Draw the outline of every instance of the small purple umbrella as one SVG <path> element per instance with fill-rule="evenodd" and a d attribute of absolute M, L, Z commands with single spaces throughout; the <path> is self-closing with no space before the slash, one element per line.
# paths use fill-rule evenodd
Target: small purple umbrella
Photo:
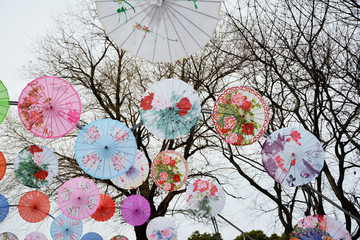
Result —
<path fill-rule="evenodd" d="M 151 210 L 149 202 L 146 199 L 140 195 L 131 195 L 125 199 L 121 207 L 121 212 L 124 219 L 128 224 L 135 226 L 139 226 L 143 224 L 149 219 Z"/>

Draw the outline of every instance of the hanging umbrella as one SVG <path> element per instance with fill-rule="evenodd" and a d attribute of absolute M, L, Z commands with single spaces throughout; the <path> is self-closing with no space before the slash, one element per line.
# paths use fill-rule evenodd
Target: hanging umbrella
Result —
<path fill-rule="evenodd" d="M 118 235 L 113 237 L 109 240 L 130 240 L 128 238 L 122 235 Z"/>
<path fill-rule="evenodd" d="M 199 178 L 192 181 L 189 185 L 186 190 L 185 198 L 188 205 L 189 210 L 199 217 L 208 217 L 215 216 L 221 212 L 225 205 L 226 200 L 226 196 L 224 191 L 222 187 L 217 183 L 215 179 L 207 178 Z"/>
<path fill-rule="evenodd" d="M 317 214 L 313 216 L 308 216 L 304 218 L 298 222 L 290 236 L 290 239 L 324 239 L 323 236 L 330 237 L 332 238 L 326 238 L 329 240 L 350 240 L 352 239 L 349 233 L 343 224 L 335 219 L 329 216 L 325 215 L 319 215 Z"/>
<path fill-rule="evenodd" d="M 4 176 L 6 172 L 7 165 L 6 160 L 2 152 L 0 150 L 0 179 L 1 181 Z"/>
<path fill-rule="evenodd" d="M 89 232 L 87 233 L 81 237 L 81 240 L 103 240 L 103 238 L 97 233 L 93 232 Z"/>
<path fill-rule="evenodd" d="M 18 112 L 23 125 L 31 132 L 35 135 L 44 138 L 59 138 L 69 133 L 77 124 L 80 119 L 81 109 L 81 104 L 80 99 L 75 89 L 68 83 L 64 80 L 53 76 L 43 76 L 45 77 L 38 78 L 29 83 L 23 90 L 19 98 L 18 105 Z"/>
<path fill-rule="evenodd" d="M 0 239 L 3 240 L 18 240 L 18 237 L 14 234 L 10 232 L 4 232 L 0 234 Z"/>
<path fill-rule="evenodd" d="M 58 204 L 61 211 L 69 218 L 79 220 L 84 219 L 91 216 L 96 210 L 99 205 L 100 199 L 100 194 L 99 190 L 93 181 L 82 177 L 78 177 L 69 180 L 62 185 L 59 190 L 57 198 Z"/>
<path fill-rule="evenodd" d="M 177 239 L 177 228 L 175 224 L 172 220 L 172 219 L 165 217 L 156 217 L 149 222 L 147 227 L 146 230 L 146 234 L 148 239 L 151 240 L 173 240 Z"/>
<path fill-rule="evenodd" d="M 7 217 L 9 210 L 9 204 L 7 200 L 4 196 L 0 194 L 0 222 L 1 222 Z"/>
<path fill-rule="evenodd" d="M 216 101 L 213 109 L 212 118 L 214 126 L 218 134 L 228 143 L 235 145 L 246 145 L 251 144 L 259 139 L 266 131 L 269 121 L 269 114 L 267 106 L 264 100 L 259 93 L 248 87 L 240 86 L 242 87 L 233 87 L 224 91 Z"/>
<path fill-rule="evenodd" d="M 107 179 L 114 178 L 123 174 L 132 166 L 135 160 L 137 148 L 136 140 L 130 129 L 124 124 L 116 120 L 108 119 L 101 119 L 92 122 L 83 128 L 76 139 L 75 148 L 75 156 L 79 165 L 85 172 L 94 177 L 102 179 Z"/>
<path fill-rule="evenodd" d="M 48 198 L 44 193 L 37 191 L 30 191 L 23 195 L 20 200 L 18 206 L 18 210 L 21 217 L 26 221 L 33 223 L 39 222 L 45 219 L 45 217 L 49 215 L 50 209 L 50 202 Z"/>
<path fill-rule="evenodd" d="M 105 194 L 101 194 L 100 197 L 100 202 L 98 207 L 96 211 L 90 216 L 97 221 L 106 221 L 108 220 L 114 215 L 116 208 L 114 200 L 109 196 Z"/>
<path fill-rule="evenodd" d="M 124 189 L 132 189 L 136 188 L 144 183 L 144 182 L 147 178 L 149 173 L 149 164 L 147 159 L 144 154 L 139 150 L 137 150 L 136 157 L 136 158 L 133 165 L 122 175 L 112 179 L 109 179 L 118 187 Z"/>
<path fill-rule="evenodd" d="M 0 123 L 2 123 L 2 122 L 6 116 L 8 111 L 9 105 L 9 97 L 8 92 L 2 81 L 0 79 Z"/>
<path fill-rule="evenodd" d="M 76 240 L 80 239 L 83 229 L 83 227 L 81 221 L 68 218 L 63 214 L 60 215 L 54 219 L 50 227 L 50 231 L 51 237 L 55 240 Z"/>
<path fill-rule="evenodd" d="M 121 207 L 121 212 L 124 219 L 128 224 L 135 226 L 139 226 L 143 224 L 149 219 L 151 211 L 150 205 L 149 203 L 143 196 L 139 195 L 131 195 L 125 199 Z"/>
<path fill-rule="evenodd" d="M 141 57 L 149 60 L 153 62 L 164 61 L 174 62 L 175 60 L 190 56 L 195 51 L 203 47 L 210 39 L 219 20 L 220 6 L 221 0 L 202 1 L 154 0 L 130 0 L 124 1 L 102 0 L 96 0 L 99 18 L 108 36 L 121 48 L 127 49 L 137 57 Z"/>
<path fill-rule="evenodd" d="M 151 170 L 151 175 L 157 186 L 161 188 L 166 191 L 171 191 L 176 190 L 182 187 L 186 180 L 188 175 L 188 168 L 186 160 L 184 159 L 182 155 L 172 150 L 167 150 L 159 153 L 155 158 L 152 163 Z"/>
<path fill-rule="evenodd" d="M 45 234 L 44 234 L 40 232 L 33 232 L 29 234 L 25 237 L 25 239 L 23 240 L 46 240 L 48 239 Z"/>
<path fill-rule="evenodd" d="M 324 161 L 324 151 L 318 139 L 308 131 L 300 128 L 292 127 L 283 128 L 276 131 L 269 136 L 263 145 L 261 153 L 263 165 L 268 174 L 277 182 L 290 186 L 300 186 L 309 183 L 317 177 L 323 167 Z"/>
<path fill-rule="evenodd" d="M 26 186 L 34 188 L 38 188 L 49 185 L 57 175 L 58 171 L 58 160 L 55 154 L 51 150 L 44 146 L 38 145 L 32 145 L 21 150 L 15 159 L 14 164 L 14 168 L 16 177 Z"/>
<path fill-rule="evenodd" d="M 192 86 L 179 79 L 164 79 L 153 84 L 146 92 L 141 100 L 140 107 L 140 113 L 142 122 L 149 131 L 157 137 L 167 139 L 174 139 L 179 138 L 189 133 L 196 125 L 200 117 L 201 107 L 199 98 L 197 93 Z"/>

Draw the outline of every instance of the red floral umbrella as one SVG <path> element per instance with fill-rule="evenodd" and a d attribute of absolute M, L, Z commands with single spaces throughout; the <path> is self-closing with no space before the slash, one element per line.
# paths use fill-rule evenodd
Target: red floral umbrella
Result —
<path fill-rule="evenodd" d="M 39 222 L 45 219 L 45 217 L 49 214 L 50 210 L 50 202 L 48 198 L 44 193 L 37 191 L 30 191 L 22 196 L 19 202 L 18 206 L 18 210 L 21 217 L 26 221 L 33 223 Z"/>
<path fill-rule="evenodd" d="M 2 152 L 0 152 L 0 179 L 1 181 L 4 176 L 6 172 L 7 164 L 6 165 L 6 160 Z"/>
<path fill-rule="evenodd" d="M 94 214 L 91 215 L 91 217 L 97 221 L 106 221 L 108 220 L 114 215 L 116 208 L 114 200 L 109 196 L 105 194 L 101 194 L 100 197 L 100 202 L 98 207 Z"/>

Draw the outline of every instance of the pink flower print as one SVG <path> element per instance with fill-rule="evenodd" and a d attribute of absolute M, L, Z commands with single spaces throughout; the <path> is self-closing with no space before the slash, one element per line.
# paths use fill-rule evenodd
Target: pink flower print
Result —
<path fill-rule="evenodd" d="M 193 200 L 193 195 L 191 193 L 186 201 L 189 202 L 192 198 Z"/>
<path fill-rule="evenodd" d="M 161 237 L 164 238 L 170 238 L 172 235 L 172 231 L 168 228 L 164 228 L 166 229 L 161 230 Z"/>
<path fill-rule="evenodd" d="M 115 141 L 121 143 L 127 141 L 129 139 L 129 135 L 127 131 L 124 129 L 120 128 L 117 128 L 112 131 L 112 137 L 113 137 Z"/>
<path fill-rule="evenodd" d="M 91 210 L 93 209 L 98 205 L 96 199 L 93 197 L 89 196 L 86 200 L 86 204 L 85 206 L 86 208 Z"/>
<path fill-rule="evenodd" d="M 212 185 L 210 190 L 210 194 L 211 196 L 215 196 L 216 194 L 217 191 L 218 193 L 218 187 L 217 189 L 216 185 Z"/>
<path fill-rule="evenodd" d="M 79 225 L 79 221 L 77 220 L 70 220 L 70 222 L 71 226 L 75 227 L 75 226 Z"/>
<path fill-rule="evenodd" d="M 170 164 L 171 160 L 171 157 L 168 155 L 166 155 L 162 157 L 162 162 L 165 164 Z"/>
<path fill-rule="evenodd" d="M 80 117 L 80 112 L 79 112 L 75 110 L 69 110 L 67 114 L 68 118 L 67 119 L 72 123 L 74 123 L 78 121 Z"/>
<path fill-rule="evenodd" d="M 70 216 L 75 217 L 79 216 L 80 210 L 79 206 L 73 205 L 71 205 L 67 208 L 66 213 Z"/>
<path fill-rule="evenodd" d="M 41 114 L 39 110 L 30 110 L 29 113 L 29 120 L 33 123 L 34 123 L 38 122 L 41 117 Z"/>
<path fill-rule="evenodd" d="M 124 168 L 123 166 L 123 162 L 124 162 L 127 160 L 123 157 L 125 156 L 115 155 L 112 158 L 112 162 L 113 166 L 117 172 L 118 171 L 119 171 L 123 169 Z"/>
<path fill-rule="evenodd" d="M 167 180 L 168 176 L 167 172 L 161 172 L 160 175 L 160 180 L 161 182 L 165 182 Z"/>
<path fill-rule="evenodd" d="M 292 140 L 294 140 L 300 147 L 301 145 L 301 143 L 297 140 L 301 139 L 301 134 L 297 131 L 295 130 L 291 132 L 291 134 Z"/>
<path fill-rule="evenodd" d="M 239 108 L 242 104 L 243 106 L 244 101 L 246 101 L 247 97 L 242 95 L 242 93 L 240 92 L 236 93 L 235 93 L 231 95 L 231 102 L 232 104 L 238 106 Z"/>
<path fill-rule="evenodd" d="M 303 228 L 312 228 L 316 227 L 316 225 L 318 222 L 317 218 L 315 217 L 309 216 L 305 218 L 302 224 L 303 224 Z"/>
<path fill-rule="evenodd" d="M 72 102 L 66 102 L 65 105 L 67 109 L 71 109 L 73 105 Z"/>
<path fill-rule="evenodd" d="M 92 126 L 86 129 L 86 133 L 84 135 L 85 141 L 88 142 L 93 142 L 99 139 L 101 135 L 102 134 L 104 133 L 95 126 Z"/>
<path fill-rule="evenodd" d="M 233 116 L 229 117 L 225 117 L 224 120 L 225 123 L 224 128 L 228 129 L 232 129 L 236 123 L 236 118 Z"/>
<path fill-rule="evenodd" d="M 279 167 L 283 172 L 287 172 L 287 169 L 284 168 L 284 159 L 282 159 L 278 154 L 274 159 L 277 164 Z"/>
<path fill-rule="evenodd" d="M 38 166 L 42 165 L 44 160 L 44 156 L 42 152 L 35 152 L 33 156 L 33 160 L 36 164 Z"/>
<path fill-rule="evenodd" d="M 71 197 L 72 193 L 71 189 L 70 189 L 67 187 L 65 187 L 61 193 L 61 197 L 64 201 L 68 201 Z"/>
<path fill-rule="evenodd" d="M 63 234 L 61 233 L 56 233 L 54 236 L 55 239 L 58 240 L 63 240 L 64 238 Z"/>
<path fill-rule="evenodd" d="M 156 239 L 156 237 L 155 233 L 152 233 L 149 237 L 150 240 L 152 240 Z"/>
<path fill-rule="evenodd" d="M 170 191 L 172 187 L 170 183 L 164 183 L 163 190 L 166 191 Z"/>
<path fill-rule="evenodd" d="M 63 218 L 59 217 L 61 218 L 58 218 L 57 222 L 56 220 L 56 225 L 59 226 L 63 226 L 65 222 Z"/>
<path fill-rule="evenodd" d="M 78 238 L 76 233 L 72 233 L 69 238 L 69 240 L 77 240 Z"/>
<path fill-rule="evenodd" d="M 194 187 L 193 192 L 199 191 L 200 192 L 204 192 L 209 189 L 209 185 L 208 181 L 199 179 L 198 179 L 193 183 Z"/>
<path fill-rule="evenodd" d="M 156 165 L 159 165 L 160 163 L 158 158 L 157 157 L 154 161 L 155 166 Z"/>
<path fill-rule="evenodd" d="M 100 162 L 97 155 L 95 154 L 91 154 L 89 153 L 83 157 L 82 161 L 85 167 L 91 169 L 95 169 L 99 166 L 99 162 Z"/>
<path fill-rule="evenodd" d="M 89 190 L 91 186 L 89 182 L 84 181 L 80 181 L 79 183 L 78 181 L 78 190 L 82 191 L 83 192 L 87 192 L 85 193 L 89 192 Z"/>
<path fill-rule="evenodd" d="M 236 143 L 238 139 L 238 135 L 235 133 L 229 132 L 227 137 L 225 139 L 226 142 L 232 144 Z"/>

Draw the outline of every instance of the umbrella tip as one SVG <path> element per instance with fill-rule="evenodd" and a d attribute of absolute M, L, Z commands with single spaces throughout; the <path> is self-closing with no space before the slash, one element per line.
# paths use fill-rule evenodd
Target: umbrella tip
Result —
<path fill-rule="evenodd" d="M 105 149 L 108 149 L 108 146 L 105 146 Z"/>

